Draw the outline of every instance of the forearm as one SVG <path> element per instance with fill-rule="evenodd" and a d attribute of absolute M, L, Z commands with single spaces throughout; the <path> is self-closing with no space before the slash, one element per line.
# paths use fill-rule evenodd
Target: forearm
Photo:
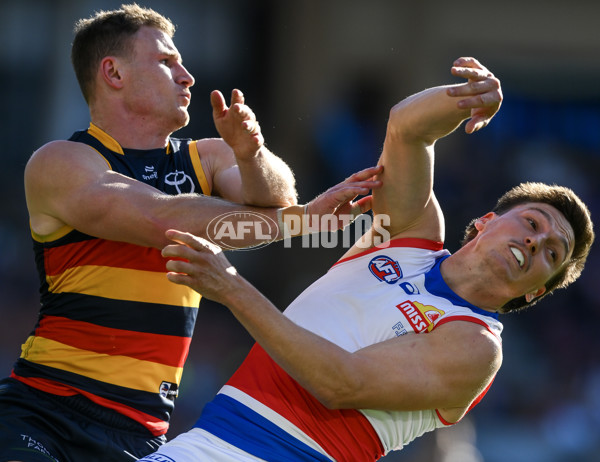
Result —
<path fill-rule="evenodd" d="M 376 215 L 381 214 L 388 216 L 390 225 L 388 230 L 393 237 L 409 236 L 435 240 L 443 239 L 443 217 L 433 192 L 434 145 L 437 140 L 451 133 L 466 120 L 465 131 L 470 134 L 487 125 L 498 110 L 503 99 L 499 81 L 483 66 L 473 58 L 459 58 L 453 63 L 452 74 L 468 80 L 463 84 L 441 86 L 422 91 L 396 104 L 391 111 L 383 151 L 379 162 L 383 167 L 383 172 L 378 179 L 382 180 L 384 186 L 373 194 L 373 210 Z"/>
<path fill-rule="evenodd" d="M 269 151 L 266 147 L 262 146 L 255 156 L 249 159 L 237 159 L 241 179 L 242 197 L 245 204 L 267 207 L 282 207 L 297 204 L 297 196 L 294 176 L 288 165 L 281 159 Z"/>
<path fill-rule="evenodd" d="M 275 207 L 259 207 L 239 204 L 214 197 L 188 195 L 182 195 L 166 199 L 163 203 L 156 203 L 154 209 L 156 240 L 153 246 L 161 248 L 167 243 L 164 234 L 167 229 L 178 229 L 205 238 L 226 250 L 251 247 L 283 239 L 285 237 L 293 237 L 308 232 L 308 228 L 302 226 L 304 208 L 300 205 L 293 205 L 279 208 Z"/>
<path fill-rule="evenodd" d="M 392 236 L 399 237 L 403 235 L 439 241 L 443 239 L 442 216 L 433 194 L 434 144 L 436 140 L 454 131 L 469 114 L 469 110 L 462 110 L 457 107 L 458 100 L 447 94 L 448 85 L 425 90 L 406 99 L 395 105 L 391 110 L 383 150 L 379 162 L 385 168 L 379 178 L 384 186 L 373 193 L 373 210 L 376 215 L 384 215 L 388 217 L 387 231 Z"/>

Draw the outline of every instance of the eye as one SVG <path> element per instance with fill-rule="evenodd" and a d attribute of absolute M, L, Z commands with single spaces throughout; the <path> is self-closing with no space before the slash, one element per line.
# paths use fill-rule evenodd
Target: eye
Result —
<path fill-rule="evenodd" d="M 528 222 L 531 226 L 534 231 L 537 230 L 537 223 L 532 219 L 528 218 L 527 220 Z"/>

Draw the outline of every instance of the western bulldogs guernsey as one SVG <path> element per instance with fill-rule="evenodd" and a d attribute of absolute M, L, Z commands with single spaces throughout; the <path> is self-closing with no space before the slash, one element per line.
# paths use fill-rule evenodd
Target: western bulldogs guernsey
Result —
<path fill-rule="evenodd" d="M 270 461 L 343 461 L 364 462 L 377 460 L 390 451 L 399 449 L 424 433 L 449 424 L 434 410 L 404 412 L 372 410 L 329 410 L 322 405 L 271 360 L 259 345 L 255 345 L 244 362 L 211 403 L 207 404 L 196 426 L 258 458 Z M 418 239 L 398 239 L 387 243 L 386 247 L 374 248 L 338 262 L 323 276 L 305 290 L 284 312 L 294 322 L 351 352 L 388 339 L 410 333 L 427 334 L 441 324 L 458 320 L 474 322 L 482 325 L 499 338 L 503 327 L 494 314 L 479 309 L 454 294 L 440 276 L 440 264 L 449 254 L 440 243 Z"/>
<path fill-rule="evenodd" d="M 33 234 L 36 262 L 40 277 L 41 306 L 38 323 L 22 347 L 22 353 L 13 370 L 11 377 L 39 390 L 59 396 L 83 395 L 97 404 L 114 410 L 140 423 L 156 436 L 166 433 L 190 343 L 201 296 L 191 289 L 173 284 L 166 279 L 165 260 L 158 249 L 96 238 L 66 227 L 47 237 Z M 140 151 L 124 149 L 112 138 L 92 124 L 88 130 L 75 133 L 70 140 L 85 143 L 97 150 L 112 170 L 146 183 L 168 194 L 196 192 L 210 194 L 195 143 L 188 140 L 171 139 L 167 149 Z"/>

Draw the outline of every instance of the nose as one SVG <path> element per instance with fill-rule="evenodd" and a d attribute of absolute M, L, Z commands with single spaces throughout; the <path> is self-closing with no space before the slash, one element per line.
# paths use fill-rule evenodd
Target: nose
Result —
<path fill-rule="evenodd" d="M 534 239 L 529 237 L 528 236 L 525 240 L 525 243 L 528 248 L 529 248 L 532 255 L 535 255 L 535 253 L 537 249 L 537 245 Z"/>
<path fill-rule="evenodd" d="M 180 69 L 177 76 L 176 81 L 180 84 L 184 85 L 187 89 L 188 88 L 194 85 L 195 81 L 195 80 L 191 73 L 181 64 L 179 66 Z"/>
<path fill-rule="evenodd" d="M 532 255 L 535 255 L 538 250 L 540 249 L 543 244 L 543 242 L 546 238 L 546 236 L 541 234 L 537 234 L 534 236 L 526 237 L 525 240 L 525 245 L 529 248 Z"/>

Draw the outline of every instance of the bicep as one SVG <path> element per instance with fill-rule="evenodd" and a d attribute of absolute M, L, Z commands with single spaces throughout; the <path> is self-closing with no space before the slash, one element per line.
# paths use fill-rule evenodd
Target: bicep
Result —
<path fill-rule="evenodd" d="M 197 140 L 198 151 L 205 175 L 214 195 L 236 203 L 243 203 L 242 186 L 242 181 L 239 169 L 233 150 L 226 144 L 224 140 L 217 138 Z"/>
<path fill-rule="evenodd" d="M 428 334 L 410 334 L 373 345 L 353 353 L 353 373 L 360 378 L 360 385 L 349 398 L 343 407 L 384 409 L 391 410 L 410 410 L 467 407 L 470 403 L 485 387 L 498 369 L 501 355 L 498 341 L 484 329 L 475 324 L 458 321 L 441 326 Z"/>

